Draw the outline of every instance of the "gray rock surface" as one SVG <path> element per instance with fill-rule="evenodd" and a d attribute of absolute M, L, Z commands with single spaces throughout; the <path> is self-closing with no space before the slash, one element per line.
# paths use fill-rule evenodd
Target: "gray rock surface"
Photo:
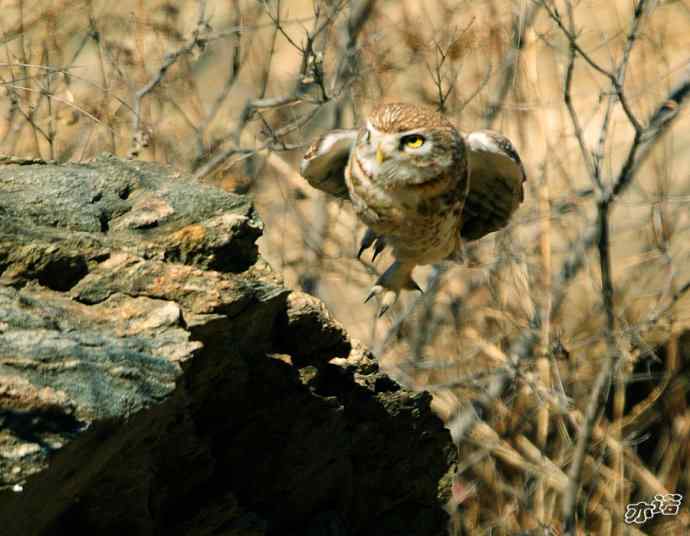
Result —
<path fill-rule="evenodd" d="M 255 242 L 263 229 L 249 199 L 204 186 L 159 165 L 103 156 L 89 163 L 60 165 L 32 160 L 0 159 L 0 533 L 18 535 L 86 534 L 303 535 L 434 535 L 446 532 L 442 481 L 456 458 L 448 431 L 431 411 L 429 394 L 405 391 L 382 373 L 366 349 L 350 338 L 317 298 L 287 289 L 258 254 Z"/>

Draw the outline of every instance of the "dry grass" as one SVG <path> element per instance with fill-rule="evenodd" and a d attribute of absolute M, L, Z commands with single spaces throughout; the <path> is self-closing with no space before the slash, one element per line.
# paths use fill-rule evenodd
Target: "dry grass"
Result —
<path fill-rule="evenodd" d="M 690 493 L 690 409 L 688 405 L 690 303 L 685 295 L 690 276 L 690 113 L 668 98 L 674 86 L 690 75 L 690 4 L 687 0 L 646 2 L 636 18 L 632 1 L 535 3 L 530 0 L 437 1 L 313 0 L 198 2 L 147 1 L 3 0 L 0 27 L 0 154 L 82 161 L 102 151 L 165 162 L 232 190 L 253 193 L 266 226 L 261 251 L 292 287 L 301 287 L 323 298 L 351 333 L 374 348 L 384 367 L 405 385 L 434 392 L 436 407 L 454 432 L 461 455 L 450 504 L 454 534 L 516 534 L 527 529 L 582 534 L 686 534 L 690 523 L 686 503 L 678 516 L 657 516 L 643 525 L 624 524 L 626 504 L 651 499 L 656 493 Z M 402 99 L 441 107 L 465 131 L 490 126 L 507 134 L 519 149 L 529 175 L 527 198 L 510 227 L 472 246 L 469 264 L 419 269 L 417 279 L 427 280 L 425 296 L 406 295 L 388 316 L 375 321 L 375 306 L 360 303 L 378 270 L 389 262 L 385 255 L 373 265 L 353 258 L 362 229 L 349 208 L 313 191 L 295 172 L 303 146 L 324 129 L 355 124 L 381 99 Z M 661 137 L 647 128 L 658 111 L 660 121 L 679 111 Z M 618 86 L 595 66 L 614 73 Z M 625 173 L 632 149 L 634 166 Z"/>

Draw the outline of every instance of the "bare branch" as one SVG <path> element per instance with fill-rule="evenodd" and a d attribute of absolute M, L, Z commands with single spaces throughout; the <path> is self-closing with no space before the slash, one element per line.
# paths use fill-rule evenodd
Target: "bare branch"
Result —
<path fill-rule="evenodd" d="M 613 204 L 618 197 L 630 186 L 638 170 L 662 136 L 672 125 L 690 94 L 690 67 L 682 78 L 656 108 L 643 132 L 636 134 L 629 148 L 627 157 L 611 189 L 606 197 L 608 203 Z M 573 252 L 564 262 L 553 286 L 554 292 L 552 314 L 557 314 L 565 296 L 567 284 L 574 279 L 584 265 L 584 261 L 589 250 L 596 244 L 598 237 L 598 229 L 593 225 L 571 248 Z"/>
<path fill-rule="evenodd" d="M 566 534 L 574 534 L 575 528 L 575 510 L 577 495 L 581 484 L 580 479 L 584 461 L 597 417 L 604 399 L 604 391 L 609 384 L 614 371 L 618 369 L 621 353 L 618 349 L 614 335 L 615 329 L 615 318 L 613 300 L 614 291 L 611 270 L 609 214 L 610 203 L 602 200 L 598 203 L 598 216 L 597 227 L 603 302 L 606 315 L 606 327 L 605 334 L 608 355 L 602 361 L 600 371 L 591 389 L 591 393 L 586 410 L 584 421 L 579 433 L 572 464 L 569 473 L 569 484 L 564 495 L 563 504 L 563 515 L 565 522 Z"/>
<path fill-rule="evenodd" d="M 206 43 L 206 39 L 203 34 L 209 27 L 205 14 L 206 10 L 206 0 L 199 0 L 199 13 L 196 27 L 193 31 L 191 37 L 186 44 L 172 52 L 167 54 L 163 62 L 154 76 L 141 88 L 135 92 L 133 108 L 133 126 L 132 124 L 133 137 L 132 144 L 130 148 L 129 157 L 134 158 L 138 155 L 142 147 L 146 144 L 143 133 L 141 129 L 141 103 L 142 99 L 155 89 L 163 80 L 168 70 L 177 62 L 179 58 L 192 52 L 195 48 L 199 48 L 203 49 Z"/>
<path fill-rule="evenodd" d="M 688 67 L 680 81 L 674 87 L 667 96 L 656 108 L 648 122 L 648 126 L 636 136 L 625 161 L 611 191 L 611 197 L 616 197 L 625 191 L 634 178 L 637 172 L 659 140 L 668 130 L 676 119 L 690 94 L 690 67 Z"/>
<path fill-rule="evenodd" d="M 521 361 L 532 354 L 539 341 L 538 327 L 542 324 L 538 308 L 530 321 L 530 326 L 515 340 L 507 354 L 510 358 L 511 368 L 495 376 L 478 400 L 449 420 L 447 424 L 456 443 L 462 440 L 477 420 L 476 406 L 488 411 L 492 403 L 501 396 L 516 374 Z M 613 207 L 617 198 L 630 184 L 641 163 L 639 159 L 647 155 L 663 132 L 667 131 L 678 114 L 681 106 L 690 93 L 690 68 L 686 75 L 671 91 L 669 95 L 657 108 L 649 122 L 650 126 L 645 131 L 654 134 L 633 141 L 630 150 L 634 163 L 623 167 L 608 199 L 602 199 L 609 212 Z M 600 219 L 597 225 L 592 226 L 573 246 L 573 254 L 563 264 L 553 284 L 553 297 L 551 314 L 556 315 L 562 305 L 568 283 L 574 279 L 584 265 L 584 260 L 591 247 L 600 242 L 602 234 L 602 225 L 608 225 L 608 218 L 604 222 Z M 608 372 L 597 381 L 595 386 L 601 385 L 598 391 L 592 391 L 600 394 L 608 378 Z M 592 397 L 590 401 L 593 408 L 590 414 L 595 415 L 599 402 Z M 608 235 L 600 247 L 607 251 Z M 612 304 L 612 290 L 606 303 Z M 610 286 L 610 268 L 608 268 L 608 278 Z"/>
<path fill-rule="evenodd" d="M 491 128 L 502 109 L 508 93 L 514 81 L 520 55 L 525 43 L 525 36 L 535 21 L 541 5 L 534 3 L 527 6 L 525 10 L 514 14 L 512 22 L 512 31 L 511 46 L 504 58 L 498 71 L 501 77 L 494 92 L 490 98 L 483 119 L 484 128 Z"/>
<path fill-rule="evenodd" d="M 565 78 L 563 96 L 575 134 L 583 161 L 590 176 L 594 181 L 596 176 L 593 165 L 584 137 L 583 131 L 572 101 L 572 90 L 573 74 L 576 57 L 576 49 L 574 45 L 574 41 L 569 41 L 569 58 Z M 567 5 L 570 28 L 574 33 L 574 20 L 572 10 L 572 5 L 568 1 Z"/>

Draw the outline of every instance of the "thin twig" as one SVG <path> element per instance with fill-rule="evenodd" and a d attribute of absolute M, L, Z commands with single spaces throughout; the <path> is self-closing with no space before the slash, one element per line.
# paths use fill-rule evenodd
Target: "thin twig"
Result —
<path fill-rule="evenodd" d="M 145 85 L 135 92 L 134 96 L 133 111 L 133 122 L 132 127 L 133 137 L 129 153 L 130 158 L 137 157 L 142 147 L 146 146 L 145 136 L 141 128 L 141 103 L 142 99 L 154 90 L 163 80 L 169 69 L 182 57 L 190 53 L 196 48 L 203 48 L 207 41 L 204 33 L 208 27 L 208 21 L 206 17 L 206 0 L 199 0 L 199 12 L 196 26 L 192 33 L 191 38 L 183 46 L 172 52 L 167 54 L 163 62 L 156 73 Z"/>
<path fill-rule="evenodd" d="M 639 169 L 663 135 L 672 125 L 690 95 L 690 67 L 669 93 L 657 106 L 642 134 L 636 135 L 631 144 L 625 161 L 614 183 L 607 196 L 612 204 L 627 190 Z M 552 311 L 553 315 L 557 315 L 565 297 L 567 286 L 579 273 L 583 267 L 588 252 L 596 243 L 598 235 L 596 227 L 593 225 L 571 246 L 572 254 L 564 261 L 552 287 L 554 291 Z"/>
<path fill-rule="evenodd" d="M 525 44 L 525 36 L 533 25 L 541 5 L 535 3 L 530 5 L 523 11 L 518 12 L 513 15 L 511 27 L 512 35 L 511 46 L 505 56 L 498 71 L 501 77 L 494 91 L 489 100 L 483 119 L 484 128 L 491 128 L 503 108 L 508 93 L 515 80 L 520 55 Z"/>
<path fill-rule="evenodd" d="M 585 413 L 583 425 L 580 429 L 569 474 L 569 484 L 564 495 L 562 508 L 566 534 L 574 535 L 576 525 L 575 510 L 582 469 L 594 426 L 604 399 L 604 391 L 609 386 L 612 375 L 618 367 L 622 354 L 617 347 L 615 336 L 615 318 L 613 301 L 614 293 L 611 271 L 609 213 L 610 203 L 602 200 L 598 205 L 598 218 L 597 227 L 603 302 L 606 315 L 606 327 L 605 334 L 607 350 L 607 355 L 601 364 L 601 368 L 591 389 L 591 393 Z"/>

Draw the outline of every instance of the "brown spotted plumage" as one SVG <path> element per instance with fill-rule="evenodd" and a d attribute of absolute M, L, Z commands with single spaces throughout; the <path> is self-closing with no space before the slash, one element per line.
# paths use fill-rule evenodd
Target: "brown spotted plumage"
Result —
<path fill-rule="evenodd" d="M 475 240 L 504 226 L 523 199 L 524 168 L 516 151 L 506 137 L 491 131 L 478 131 L 463 136 L 444 116 L 432 109 L 404 103 L 393 103 L 376 106 L 360 130 L 338 130 L 327 133 L 312 144 L 301 163 L 301 172 L 311 185 L 336 196 L 350 199 L 358 216 L 368 227 L 359 252 L 374 245 L 376 256 L 385 244 L 391 248 L 395 261 L 379 278 L 369 295 L 382 294 L 381 314 L 394 302 L 401 289 L 420 289 L 410 276 L 415 266 L 434 263 L 447 259 L 461 260 L 464 240 Z"/>

